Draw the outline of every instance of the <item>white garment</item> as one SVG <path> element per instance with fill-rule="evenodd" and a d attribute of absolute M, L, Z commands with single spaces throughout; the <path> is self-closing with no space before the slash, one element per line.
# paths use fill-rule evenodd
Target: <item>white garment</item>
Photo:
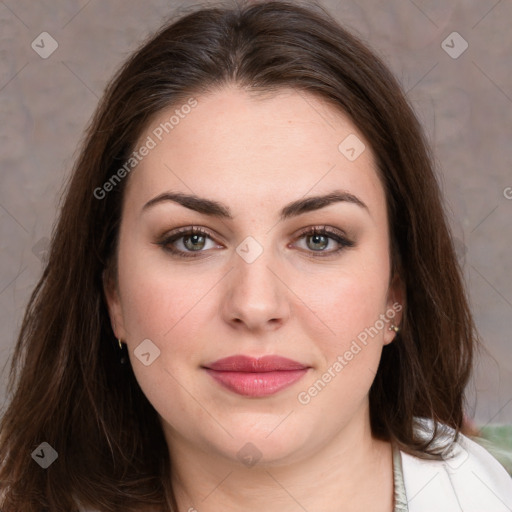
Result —
<path fill-rule="evenodd" d="M 464 435 L 459 434 L 458 441 L 453 443 L 452 447 L 441 461 L 425 460 L 400 451 L 408 512 L 512 512 L 512 478 L 501 464 L 485 449 Z M 418 432 L 430 439 L 433 426 L 432 420 L 418 419 Z M 442 424 L 443 435 L 439 442 L 453 437 L 454 430 Z"/>

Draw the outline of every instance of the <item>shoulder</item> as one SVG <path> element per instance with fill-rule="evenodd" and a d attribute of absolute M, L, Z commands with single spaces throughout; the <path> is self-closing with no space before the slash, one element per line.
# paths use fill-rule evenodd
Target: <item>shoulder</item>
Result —
<path fill-rule="evenodd" d="M 467 512 L 510 512 L 512 508 L 512 479 L 503 466 L 485 449 L 464 435 L 459 434 L 457 441 L 453 441 L 455 431 L 445 425 L 438 424 L 442 432 L 439 444 L 451 439 L 452 443 L 450 448 L 443 456 L 442 460 L 426 460 L 401 452 L 403 476 L 409 512 L 452 512 L 456 510 Z M 421 435 L 430 438 L 433 431 L 433 421 L 417 418 L 416 430 Z"/>

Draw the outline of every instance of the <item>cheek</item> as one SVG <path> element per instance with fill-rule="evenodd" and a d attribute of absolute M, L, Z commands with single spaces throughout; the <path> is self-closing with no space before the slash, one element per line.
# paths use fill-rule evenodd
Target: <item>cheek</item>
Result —
<path fill-rule="evenodd" d="M 360 282 L 351 282 L 330 302 L 328 318 L 332 319 L 331 328 L 336 334 L 333 341 L 326 343 L 321 349 L 325 356 L 325 370 L 331 367 L 331 372 L 337 369 L 339 374 L 342 367 L 332 368 L 333 363 L 337 361 L 343 367 L 341 373 L 342 377 L 338 382 L 345 381 L 344 388 L 349 382 L 360 383 L 367 380 L 368 387 L 371 383 L 372 372 L 365 369 L 376 371 L 380 360 L 382 345 L 382 339 L 386 325 L 379 319 L 379 315 L 383 313 L 382 302 L 379 298 L 379 293 L 371 287 L 366 287 Z M 356 389 L 360 386 L 348 385 L 348 389 Z"/>
<path fill-rule="evenodd" d="M 359 336 L 364 339 L 364 332 L 376 324 L 382 314 L 385 314 L 388 284 L 388 266 L 382 263 L 382 259 L 372 257 L 363 262 L 363 258 L 356 255 L 341 271 L 330 274 L 323 279 L 307 276 L 299 278 L 302 283 L 299 293 L 304 299 L 304 303 L 313 311 L 322 322 L 321 324 L 317 320 L 315 325 L 322 325 L 322 331 L 324 335 L 319 337 L 317 332 L 316 338 L 324 344 L 324 350 L 331 358 L 333 353 L 345 349 L 346 345 Z M 380 321 L 379 337 L 383 331 Z"/>
<path fill-rule="evenodd" d="M 135 252 L 126 247 L 123 258 L 119 259 L 119 281 L 123 307 L 123 313 L 131 364 L 137 380 L 144 393 L 156 410 L 170 422 L 179 424 L 184 413 L 197 415 L 201 412 L 196 410 L 188 394 L 183 392 L 184 388 L 195 396 L 200 396 L 200 390 L 196 388 L 197 384 L 193 378 L 195 371 L 202 362 L 202 345 L 205 341 L 206 302 L 203 300 L 215 282 L 212 276 L 198 277 L 193 271 L 181 272 L 174 267 L 166 269 L 160 263 L 155 264 L 153 258 L 143 251 Z M 148 338 L 159 350 L 158 356 L 147 366 L 137 358 L 137 347 Z"/>
<path fill-rule="evenodd" d="M 351 281 L 350 286 L 346 288 L 338 298 L 339 302 L 343 307 L 344 313 L 341 315 L 338 309 L 338 314 L 332 317 L 342 319 L 343 325 L 336 325 L 340 329 L 345 325 L 350 326 L 350 336 L 353 337 L 357 335 L 366 328 L 374 324 L 378 319 L 380 314 L 384 313 L 386 293 L 385 282 L 379 283 L 378 278 L 365 281 L 361 280 L 355 280 Z"/>
<path fill-rule="evenodd" d="M 175 337 L 175 331 L 185 324 L 192 326 L 197 324 L 197 317 L 200 313 L 199 303 L 213 284 L 213 278 L 190 269 L 181 269 L 175 265 L 167 264 L 165 260 L 154 246 L 148 247 L 137 241 L 127 239 L 119 258 L 119 281 L 125 326 L 129 337 L 128 342 L 136 343 L 138 339 L 150 338 L 162 349 L 168 339 Z"/>
<path fill-rule="evenodd" d="M 315 343 L 320 355 L 318 360 L 322 362 L 301 389 L 301 393 L 297 397 L 299 403 L 305 406 L 303 410 L 305 414 L 322 415 L 326 409 L 331 410 L 332 419 L 338 424 L 345 423 L 365 401 L 377 371 L 381 356 L 383 335 L 389 325 L 380 318 L 385 313 L 387 284 L 385 268 L 378 272 L 367 267 L 368 272 L 364 274 L 356 273 L 340 277 L 326 287 L 323 292 L 315 294 L 318 310 L 330 329 L 322 336 L 315 336 Z"/>

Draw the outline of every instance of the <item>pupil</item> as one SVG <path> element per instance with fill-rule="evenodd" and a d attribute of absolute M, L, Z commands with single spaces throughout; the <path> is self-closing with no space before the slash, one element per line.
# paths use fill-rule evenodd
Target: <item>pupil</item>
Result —
<path fill-rule="evenodd" d="M 313 241 L 313 242 L 315 245 L 319 243 L 323 246 L 319 248 L 325 248 L 326 244 L 327 246 L 325 239 L 326 237 L 323 235 L 312 235 L 311 238 Z M 324 243 L 320 242 L 317 241 L 320 239 L 324 239 Z"/>
<path fill-rule="evenodd" d="M 185 238 L 185 245 L 188 249 L 193 250 L 195 250 L 196 248 L 193 247 L 194 245 L 198 244 L 197 239 L 204 239 L 204 237 L 203 235 L 199 235 L 195 234 L 197 235 L 190 235 Z M 193 246 L 191 248 L 187 242 L 192 239 L 194 240 L 191 245 Z M 197 249 L 200 249 L 202 247 L 198 247 Z M 203 240 L 203 244 L 204 246 L 204 242 Z"/>

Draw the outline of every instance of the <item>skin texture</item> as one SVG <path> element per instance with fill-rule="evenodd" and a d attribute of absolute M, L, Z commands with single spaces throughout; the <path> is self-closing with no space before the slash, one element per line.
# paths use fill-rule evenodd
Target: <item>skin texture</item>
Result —
<path fill-rule="evenodd" d="M 117 282 L 108 283 L 105 290 L 114 331 L 128 346 L 130 360 L 140 386 L 160 416 L 170 452 L 174 473 L 173 484 L 181 511 L 278 511 L 321 510 L 325 512 L 363 510 L 392 511 L 393 497 L 391 446 L 371 437 L 368 397 L 384 345 L 393 341 L 395 333 L 385 325 L 360 350 L 307 405 L 296 397 L 317 381 L 362 332 L 402 300 L 403 288 L 390 274 L 389 236 L 385 194 L 369 144 L 347 117 L 311 94 L 287 89 L 259 98 L 232 85 L 197 99 L 198 105 L 145 156 L 130 176 L 125 194 L 119 241 Z M 303 379 L 267 398 L 246 398 L 221 387 L 200 366 L 237 353 L 256 357 L 274 353 L 311 366 Z M 167 200 L 142 210 L 146 202 L 167 191 L 191 194 L 221 202 L 230 208 L 234 220 L 212 218 Z M 295 200 L 336 191 L 344 190 L 358 197 L 368 208 L 349 202 L 337 202 L 319 210 L 280 221 L 278 215 L 282 207 Z M 179 258 L 155 243 L 179 227 L 202 226 L 211 238 L 195 240 L 177 239 L 172 246 L 198 258 Z M 355 246 L 321 257 L 340 246 L 335 240 L 300 236 L 303 228 L 326 225 L 344 231 Z M 367 149 L 352 163 L 337 148 L 349 134 L 356 134 Z M 143 339 L 151 339 L 161 355 L 146 367 L 133 353 Z M 249 264 L 235 250 L 250 235 L 264 251 Z M 141 137 L 139 147 L 159 124 L 172 116 L 175 107 L 157 114 Z M 249 442 L 258 449 L 245 447 L 261 458 L 250 468 L 236 454 Z M 397 312 L 392 322 L 399 326 L 401 313 Z"/>

